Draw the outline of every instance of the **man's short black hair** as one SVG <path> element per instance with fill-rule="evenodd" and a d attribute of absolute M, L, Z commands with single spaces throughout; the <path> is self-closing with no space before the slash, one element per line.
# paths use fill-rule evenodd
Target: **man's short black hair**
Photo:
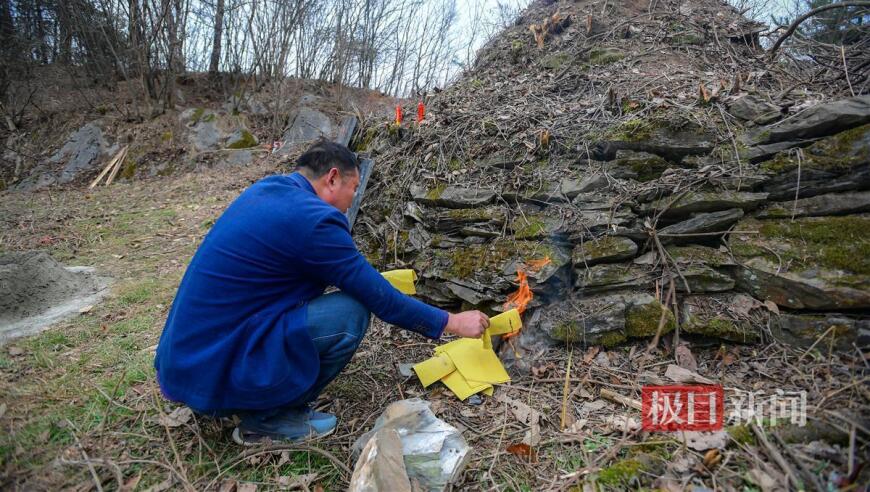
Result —
<path fill-rule="evenodd" d="M 345 146 L 337 143 L 321 139 L 310 147 L 308 150 L 297 159 L 297 170 L 302 171 L 311 178 L 319 178 L 328 172 L 331 168 L 336 167 L 343 174 L 347 172 L 355 171 L 359 172 L 359 163 L 356 155 Z"/>

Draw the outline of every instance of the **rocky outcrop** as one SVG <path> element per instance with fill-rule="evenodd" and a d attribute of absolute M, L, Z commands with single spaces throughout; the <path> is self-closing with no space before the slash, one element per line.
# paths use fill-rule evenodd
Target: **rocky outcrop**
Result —
<path fill-rule="evenodd" d="M 75 181 L 83 176 L 95 173 L 111 153 L 117 151 L 117 145 L 110 146 L 103 133 L 100 122 L 90 122 L 71 134 L 62 147 L 47 160 L 42 167 L 46 171 L 34 173 L 28 178 L 18 184 L 17 189 L 26 191 L 38 189 L 57 184 L 65 184 Z M 62 166 L 58 172 L 54 170 L 58 166 Z"/>
<path fill-rule="evenodd" d="M 731 250 L 740 265 L 737 269 L 737 284 L 745 291 L 762 300 L 769 300 L 782 307 L 794 309 L 829 310 L 870 308 L 870 236 L 866 233 L 870 228 L 870 215 L 855 215 L 840 217 L 810 217 L 793 220 L 781 219 L 761 221 L 751 218 L 741 221 L 736 227 L 740 232 L 732 235 L 730 243 Z"/>
<path fill-rule="evenodd" d="M 867 346 L 870 341 L 870 320 L 857 318 L 846 315 L 835 313 L 820 315 L 803 315 L 783 313 L 772 317 L 771 324 L 771 332 L 774 338 L 789 344 L 807 347 L 820 344 L 824 347 L 832 346 L 839 350 L 848 351 L 858 347 Z"/>
<path fill-rule="evenodd" d="M 674 218 L 687 217 L 693 214 L 724 211 L 732 209 L 740 209 L 744 212 L 754 210 L 764 203 L 768 197 L 768 193 L 739 192 L 727 191 L 689 191 L 674 197 L 663 198 L 644 205 L 641 209 L 647 213 L 660 213 L 663 218 Z"/>
<path fill-rule="evenodd" d="M 780 152 L 772 159 L 761 164 L 761 170 L 765 171 L 771 176 L 763 187 L 773 200 L 784 200 L 797 198 L 806 198 L 827 193 L 870 189 L 870 125 L 864 125 L 815 142 L 800 151 L 792 150 Z"/>
<path fill-rule="evenodd" d="M 788 218 L 846 215 L 866 212 L 870 212 L 870 191 L 862 191 L 819 195 L 788 202 L 778 202 L 772 203 L 764 210 L 756 216 L 763 219 Z"/>
<path fill-rule="evenodd" d="M 660 322 L 662 326 L 661 334 L 667 334 L 675 329 L 675 320 L 674 315 L 652 296 L 644 293 L 621 292 L 601 296 L 567 299 L 548 305 L 538 322 L 541 329 L 552 338 L 559 341 L 595 345 L 613 346 L 632 337 L 646 337 L 655 335 L 659 330 Z"/>
<path fill-rule="evenodd" d="M 429 188 L 425 188 L 421 186 L 416 186 L 412 187 L 411 192 L 413 200 L 421 204 L 451 208 L 471 208 L 487 204 L 493 201 L 495 197 L 495 192 L 484 189 L 472 189 L 453 186 L 441 185 Z"/>
<path fill-rule="evenodd" d="M 870 94 L 814 106 L 778 124 L 762 128 L 749 139 L 752 144 L 759 144 L 815 138 L 834 134 L 863 124 L 870 123 Z"/>

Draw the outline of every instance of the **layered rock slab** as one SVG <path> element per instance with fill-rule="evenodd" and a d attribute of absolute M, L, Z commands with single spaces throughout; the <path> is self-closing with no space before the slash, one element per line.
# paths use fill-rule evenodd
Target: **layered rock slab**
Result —
<path fill-rule="evenodd" d="M 731 250 L 740 265 L 735 271 L 738 287 L 759 299 L 772 301 L 780 306 L 793 309 L 829 310 L 852 309 L 865 309 L 870 307 L 870 233 L 870 216 L 865 214 L 840 217 L 810 217 L 793 220 L 781 219 L 760 221 L 753 218 L 743 219 L 736 228 L 747 233 L 734 233 L 730 240 Z"/>

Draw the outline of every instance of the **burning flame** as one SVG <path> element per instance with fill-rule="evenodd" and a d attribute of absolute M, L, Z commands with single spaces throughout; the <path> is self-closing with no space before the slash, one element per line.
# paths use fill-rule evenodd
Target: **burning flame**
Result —
<path fill-rule="evenodd" d="M 519 313 L 523 314 L 529 303 L 534 297 L 528 283 L 526 270 L 537 272 L 552 261 L 548 257 L 541 259 L 527 261 L 523 266 L 518 268 L 516 281 L 519 285 L 518 289 L 507 297 L 506 301 L 503 305 L 503 309 L 506 311 L 510 309 L 516 308 Z M 507 334 L 502 338 L 508 339 L 520 334 L 520 329 L 515 332 Z"/>

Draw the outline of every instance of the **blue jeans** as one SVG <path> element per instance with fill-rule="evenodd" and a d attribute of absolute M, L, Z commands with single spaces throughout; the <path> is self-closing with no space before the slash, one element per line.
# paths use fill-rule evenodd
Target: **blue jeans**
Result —
<path fill-rule="evenodd" d="M 334 380 L 349 362 L 359 346 L 370 324 L 370 312 L 354 298 L 341 292 L 335 292 L 318 297 L 309 303 L 307 309 L 307 322 L 306 327 L 320 355 L 320 372 L 314 384 L 309 390 L 287 406 L 303 406 L 316 400 L 325 387 Z"/>
<path fill-rule="evenodd" d="M 306 327 L 320 356 L 320 369 L 319 374 L 312 387 L 293 401 L 280 407 L 262 410 L 226 410 L 207 412 L 197 412 L 206 415 L 221 417 L 236 414 L 253 415 L 264 418 L 272 417 L 286 410 L 304 407 L 316 400 L 325 387 L 333 380 L 350 361 L 361 342 L 370 324 L 370 313 L 361 303 L 341 291 L 319 296 L 309 303 L 307 309 L 307 322 Z"/>

